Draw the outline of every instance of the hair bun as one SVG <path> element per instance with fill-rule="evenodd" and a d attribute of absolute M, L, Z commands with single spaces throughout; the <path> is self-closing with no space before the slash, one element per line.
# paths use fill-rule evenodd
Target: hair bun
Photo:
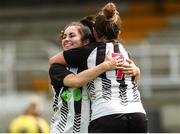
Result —
<path fill-rule="evenodd" d="M 108 19 L 112 19 L 113 17 L 116 13 L 117 12 L 116 7 L 114 3 L 110 2 L 111 3 L 106 4 L 104 8 L 102 10 L 103 13 L 107 20 Z"/>

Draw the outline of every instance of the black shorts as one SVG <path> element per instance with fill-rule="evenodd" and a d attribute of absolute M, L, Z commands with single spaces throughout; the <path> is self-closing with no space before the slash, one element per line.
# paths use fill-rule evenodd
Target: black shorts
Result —
<path fill-rule="evenodd" d="M 88 129 L 89 133 L 146 133 L 148 132 L 147 125 L 147 118 L 145 114 L 141 113 L 128 113 L 126 114 L 115 114 L 101 117 L 90 122 L 89 128 Z"/>

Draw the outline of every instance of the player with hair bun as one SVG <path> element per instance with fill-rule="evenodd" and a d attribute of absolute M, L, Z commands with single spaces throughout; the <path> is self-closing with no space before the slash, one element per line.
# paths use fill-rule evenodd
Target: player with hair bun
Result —
<path fill-rule="evenodd" d="M 89 127 L 89 132 L 92 133 L 144 133 L 148 132 L 147 127 L 147 120 L 146 113 L 141 102 L 140 93 L 138 89 L 137 78 L 139 78 L 140 71 L 130 59 L 129 54 L 124 47 L 118 40 L 118 36 L 121 31 L 121 20 L 115 4 L 111 2 L 108 2 L 97 15 L 95 19 L 94 28 L 93 32 L 97 42 L 78 48 L 69 50 L 58 54 L 50 59 L 50 63 L 58 63 L 71 66 L 72 67 L 77 67 L 82 70 L 88 69 L 100 64 L 104 61 L 106 53 L 108 52 L 113 56 L 111 57 L 118 56 L 123 64 L 120 65 L 119 69 L 115 70 L 107 71 L 91 81 L 87 85 L 83 86 L 86 87 L 91 101 L 91 121 Z"/>
<path fill-rule="evenodd" d="M 95 67 L 81 72 L 78 68 L 68 68 L 63 65 L 55 63 L 50 66 L 49 73 L 54 93 L 53 110 L 53 115 L 51 125 L 51 133 L 87 133 L 88 129 L 90 113 L 90 108 L 89 99 L 86 90 L 83 90 L 82 86 L 102 73 L 108 70 L 118 69 L 119 59 L 117 58 L 113 58 L 107 55 L 106 60 L 102 63 Z M 86 45 L 92 41 L 92 35 L 90 29 L 79 22 L 72 22 L 66 26 L 60 36 L 61 37 L 62 45 L 63 50 L 67 50 L 79 47 Z"/>

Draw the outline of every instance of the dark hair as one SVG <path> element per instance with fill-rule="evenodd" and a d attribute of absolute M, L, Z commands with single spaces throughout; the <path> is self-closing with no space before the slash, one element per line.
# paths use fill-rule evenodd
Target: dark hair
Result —
<path fill-rule="evenodd" d="M 119 13 L 116 9 L 116 7 L 114 3 L 110 2 L 111 3 L 106 4 L 98 14 L 96 17 L 94 27 L 97 33 L 98 38 L 102 38 L 103 37 L 108 40 L 117 39 L 118 37 L 119 32 L 121 27 L 120 28 L 121 24 L 121 20 L 119 14 Z"/>
<path fill-rule="evenodd" d="M 85 26 L 79 22 L 72 22 L 70 23 L 69 24 L 65 26 L 64 31 L 70 26 L 78 26 L 79 27 L 78 30 L 81 35 L 81 40 L 83 41 L 87 39 L 89 39 L 91 43 L 92 35 L 90 29 L 86 26 Z M 62 35 L 61 36 L 65 33 L 63 32 L 61 32 Z"/>
<path fill-rule="evenodd" d="M 91 42 L 95 42 L 96 41 L 94 36 L 93 33 L 93 29 L 95 21 L 95 15 L 90 15 L 88 16 L 87 16 L 81 19 L 80 22 L 82 24 L 85 26 L 87 26 L 91 31 L 92 37 Z"/>

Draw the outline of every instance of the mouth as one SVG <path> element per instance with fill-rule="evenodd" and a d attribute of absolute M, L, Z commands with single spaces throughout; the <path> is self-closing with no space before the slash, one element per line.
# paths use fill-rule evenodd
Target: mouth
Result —
<path fill-rule="evenodd" d="M 71 45 L 67 44 L 65 45 L 63 46 L 65 47 L 71 47 Z"/>
<path fill-rule="evenodd" d="M 70 47 L 74 45 L 71 43 L 64 43 L 64 47 Z"/>
<path fill-rule="evenodd" d="M 65 44 L 63 45 L 65 50 L 67 50 L 73 48 L 73 44 L 70 42 L 65 42 L 67 43 L 63 43 Z"/>

